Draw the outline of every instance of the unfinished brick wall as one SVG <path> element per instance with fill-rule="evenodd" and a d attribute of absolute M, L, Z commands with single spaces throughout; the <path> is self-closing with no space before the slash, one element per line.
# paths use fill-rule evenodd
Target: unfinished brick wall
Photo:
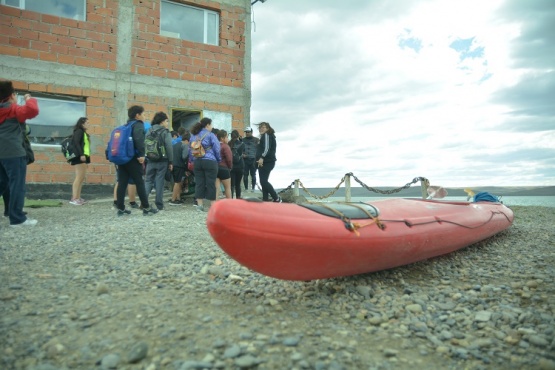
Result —
<path fill-rule="evenodd" d="M 220 12 L 220 46 L 206 45 L 159 35 L 160 19 L 160 0 L 134 0 L 135 14 L 130 73 L 240 88 L 244 87 L 244 68 L 245 46 L 243 38 L 245 30 L 244 9 L 230 6 L 213 1 L 193 0 L 184 3 Z M 79 21 L 0 5 L 0 54 L 23 58 L 97 69 L 116 71 L 118 12 L 117 0 L 87 0 L 86 21 Z M 109 184 L 114 182 L 114 166 L 105 159 L 105 149 L 111 130 L 121 122 L 116 122 L 118 115 L 114 106 L 114 92 L 66 86 L 62 80 L 49 84 L 35 84 L 28 81 L 17 81 L 9 76 L 0 77 L 13 80 L 17 90 L 22 91 L 84 97 L 92 144 L 91 164 L 88 168 L 86 182 L 90 184 Z M 152 115 L 158 111 L 168 112 L 170 106 L 194 110 L 209 110 L 232 113 L 232 128 L 243 129 L 247 107 L 200 101 L 190 101 L 174 97 L 129 94 L 128 99 L 129 105 L 140 104 Z M 64 161 L 58 146 L 44 147 L 35 147 L 36 162 L 28 168 L 27 181 L 35 183 L 72 183 L 75 169 Z"/>
<path fill-rule="evenodd" d="M 136 38 L 134 38 L 130 72 L 138 74 L 200 82 L 242 88 L 244 81 L 244 72 L 243 64 L 245 53 L 244 34 L 245 30 L 244 9 L 225 5 L 212 1 L 197 0 L 187 1 L 175 1 L 214 11 L 220 13 L 220 46 L 195 43 L 185 40 L 160 35 L 160 0 L 136 0 L 135 5 L 136 21 L 135 26 Z"/>
<path fill-rule="evenodd" d="M 87 21 L 79 21 L 0 5 L 0 54 L 59 63 L 77 65 L 87 67 L 112 70 L 116 70 L 116 53 L 117 13 L 117 5 L 115 0 L 87 0 Z"/>

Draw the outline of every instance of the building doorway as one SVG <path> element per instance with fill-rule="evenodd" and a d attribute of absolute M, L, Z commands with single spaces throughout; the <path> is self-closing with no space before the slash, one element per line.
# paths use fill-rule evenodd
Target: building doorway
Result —
<path fill-rule="evenodd" d="M 179 127 L 183 127 L 190 132 L 191 128 L 195 123 L 199 122 L 202 117 L 202 111 L 198 111 L 186 109 L 176 108 L 171 108 L 171 116 L 172 130 L 177 131 Z"/>

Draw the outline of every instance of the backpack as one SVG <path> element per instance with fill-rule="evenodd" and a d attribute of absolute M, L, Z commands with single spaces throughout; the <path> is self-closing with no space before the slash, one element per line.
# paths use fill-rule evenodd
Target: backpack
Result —
<path fill-rule="evenodd" d="M 134 157 L 136 153 L 132 135 L 134 125 L 136 121 L 131 121 L 124 125 L 119 126 L 114 129 L 111 134 L 107 149 L 107 156 L 109 161 L 117 165 L 127 164 Z"/>
<path fill-rule="evenodd" d="M 206 134 L 201 137 L 197 137 L 197 139 L 190 144 L 191 150 L 193 157 L 197 158 L 201 158 L 205 156 L 206 152 L 206 149 L 210 149 L 211 147 L 204 148 L 202 144 L 202 140 L 211 132 L 207 132 Z"/>
<path fill-rule="evenodd" d="M 238 146 L 236 142 L 232 150 L 233 160 L 233 164 L 234 166 L 240 164 L 243 157 L 242 158 L 242 154 L 239 153 L 239 148 L 240 148 L 244 145 L 241 143 L 240 142 Z"/>
<path fill-rule="evenodd" d="M 74 137 L 70 136 L 63 139 L 60 145 L 61 145 L 61 151 L 65 158 L 68 163 L 72 161 L 71 160 L 75 158 L 76 156 L 75 150 L 73 142 L 73 138 Z"/>
<path fill-rule="evenodd" d="M 166 129 L 151 130 L 148 133 L 145 138 L 145 155 L 149 161 L 160 161 L 167 158 L 166 148 L 165 147 L 164 134 L 166 131 L 170 132 Z"/>

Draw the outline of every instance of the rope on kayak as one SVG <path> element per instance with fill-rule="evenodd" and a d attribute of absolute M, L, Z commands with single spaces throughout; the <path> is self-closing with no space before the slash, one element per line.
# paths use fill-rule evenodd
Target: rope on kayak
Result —
<path fill-rule="evenodd" d="M 358 229 L 375 224 L 381 230 L 385 230 L 385 225 L 380 221 L 378 217 L 375 217 L 369 212 L 364 208 L 356 204 L 348 203 L 342 203 L 356 208 L 364 212 L 372 220 L 366 223 L 362 223 L 352 222 L 351 219 L 341 212 L 329 206 L 324 203 L 320 203 L 321 206 L 331 211 L 340 217 L 341 221 L 343 222 L 346 229 L 350 231 L 355 233 L 356 236 L 360 236 Z"/>
<path fill-rule="evenodd" d="M 369 186 L 363 182 L 356 176 L 351 172 L 345 174 L 337 185 L 326 194 L 321 196 L 314 194 L 299 180 L 294 181 L 289 185 L 281 190 L 277 192 L 278 195 L 287 193 L 289 191 L 293 191 L 297 183 L 300 188 L 311 197 L 315 199 L 320 199 L 320 200 L 328 198 L 335 194 L 340 188 L 343 183 L 345 183 L 348 177 L 351 177 L 365 189 L 372 192 L 382 194 L 392 194 L 397 193 L 409 188 L 414 184 L 420 181 L 426 188 L 429 187 L 430 183 L 428 179 L 424 177 L 416 177 L 411 181 L 400 187 L 393 189 L 383 190 Z"/>

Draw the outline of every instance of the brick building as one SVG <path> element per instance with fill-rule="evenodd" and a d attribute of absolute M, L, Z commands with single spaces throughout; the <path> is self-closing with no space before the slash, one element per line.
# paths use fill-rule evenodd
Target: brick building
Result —
<path fill-rule="evenodd" d="M 71 134 L 73 126 L 81 115 L 88 117 L 92 146 L 91 162 L 87 174 L 87 184 L 113 184 L 115 175 L 113 166 L 105 158 L 104 152 L 111 130 L 127 120 L 127 108 L 134 104 L 144 105 L 148 122 L 158 110 L 168 112 L 174 129 L 180 126 L 188 128 L 202 117 L 212 117 L 215 127 L 230 130 L 248 125 L 251 98 L 250 91 L 250 0 L 0 0 L 0 78 L 12 80 L 20 96 L 28 92 L 39 100 L 40 116 L 28 122 L 37 162 L 28 167 L 27 182 L 37 184 L 70 184 L 74 177 L 73 168 L 63 160 L 59 145 L 62 139 Z"/>

